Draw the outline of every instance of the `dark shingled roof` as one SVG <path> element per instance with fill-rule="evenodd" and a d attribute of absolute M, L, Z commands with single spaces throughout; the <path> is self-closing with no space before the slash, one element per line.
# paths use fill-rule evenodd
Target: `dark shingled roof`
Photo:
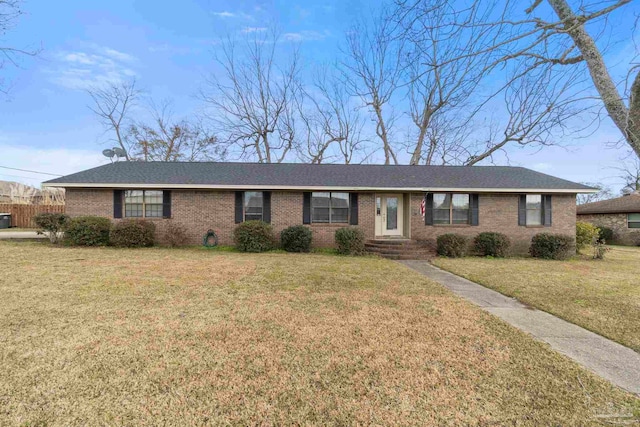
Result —
<path fill-rule="evenodd" d="M 530 189 L 591 191 L 590 187 L 519 167 L 491 166 L 395 166 L 391 165 L 293 164 L 228 163 L 206 162 L 117 162 L 47 181 L 45 185 L 56 186 L 86 184 L 87 187 L 125 184 L 154 185 L 191 185 L 229 188 L 234 186 L 287 187 L 342 187 L 376 189 L 435 189 L 439 188 L 492 189 Z"/>
<path fill-rule="evenodd" d="M 617 198 L 584 204 L 577 207 L 577 214 L 594 214 L 617 213 L 640 213 L 640 192 L 636 192 Z"/>

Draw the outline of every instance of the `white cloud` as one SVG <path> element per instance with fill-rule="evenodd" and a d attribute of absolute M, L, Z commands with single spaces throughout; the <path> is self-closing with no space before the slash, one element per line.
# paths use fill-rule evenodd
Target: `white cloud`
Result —
<path fill-rule="evenodd" d="M 212 14 L 217 17 L 220 18 L 224 19 L 229 18 L 237 18 L 251 21 L 255 20 L 253 16 L 244 12 L 236 12 L 222 11 L 220 12 L 213 12 Z"/>
<path fill-rule="evenodd" d="M 326 31 L 322 32 L 314 31 L 303 30 L 298 32 L 290 32 L 283 34 L 283 39 L 287 41 L 295 42 L 310 41 L 317 41 L 322 40 L 329 36 L 330 36 L 330 32 Z"/>
<path fill-rule="evenodd" d="M 110 162 L 107 158 L 103 157 L 100 149 L 92 150 L 57 148 L 44 148 L 40 149 L 31 147 L 8 144 L 0 141 L 0 152 L 2 152 L 2 165 L 10 167 L 54 174 L 65 175 L 101 165 Z M 55 178 L 55 176 L 37 174 L 0 168 L 0 180 L 21 182 L 30 185 L 39 186 L 42 181 Z"/>
<path fill-rule="evenodd" d="M 226 11 L 222 11 L 224 12 L 215 12 L 212 14 L 221 18 L 232 18 L 236 16 L 236 14 Z"/>
<path fill-rule="evenodd" d="M 263 32 L 267 31 L 267 28 L 265 27 L 245 27 L 240 31 L 243 33 L 252 33 Z"/>
<path fill-rule="evenodd" d="M 87 51 L 74 51 L 70 52 L 64 51 L 59 52 L 54 55 L 53 66 L 46 71 L 50 76 L 50 80 L 57 85 L 70 89 L 83 90 L 93 86 L 108 83 L 117 83 L 137 75 L 131 67 L 138 60 L 132 55 L 107 47 L 93 45 L 88 47 Z"/>

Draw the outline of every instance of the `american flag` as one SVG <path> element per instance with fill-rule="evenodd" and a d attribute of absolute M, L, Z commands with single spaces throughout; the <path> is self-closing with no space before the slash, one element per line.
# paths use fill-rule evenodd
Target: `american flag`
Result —
<path fill-rule="evenodd" d="M 420 209 L 421 216 L 424 218 L 425 216 L 425 209 L 426 203 L 424 197 L 421 202 Z"/>

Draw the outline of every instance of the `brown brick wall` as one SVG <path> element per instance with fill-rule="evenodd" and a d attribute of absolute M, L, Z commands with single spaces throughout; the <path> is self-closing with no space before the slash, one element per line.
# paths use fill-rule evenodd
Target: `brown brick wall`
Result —
<path fill-rule="evenodd" d="M 511 239 L 514 253 L 527 254 L 531 239 L 534 235 L 543 232 L 562 234 L 575 235 L 576 210 L 575 195 L 553 195 L 552 200 L 552 227 L 526 227 L 518 225 L 518 194 L 479 194 L 479 226 L 455 225 L 448 225 L 426 226 L 419 212 L 422 194 L 412 194 L 411 201 L 411 235 L 412 239 L 435 242 L 436 237 L 445 233 L 455 233 L 464 235 L 471 238 L 481 232 L 492 231 L 504 233 Z"/>
<path fill-rule="evenodd" d="M 532 236 L 541 232 L 548 232 L 574 235 L 576 216 L 575 195 L 553 195 L 553 226 L 532 228 L 518 226 L 518 194 L 494 194 L 480 195 L 479 206 L 480 226 L 425 226 L 419 211 L 422 194 L 411 194 L 410 205 L 410 234 L 412 239 L 433 241 L 440 234 L 453 232 L 472 237 L 483 231 L 498 231 L 506 234 L 513 240 L 515 252 L 526 253 Z M 236 225 L 234 221 L 234 191 L 214 191 L 172 190 L 172 219 L 153 219 L 157 226 L 157 236 L 161 240 L 164 228 L 169 220 L 184 225 L 187 231 L 190 244 L 199 245 L 203 235 L 210 227 L 218 234 L 220 244 L 229 245 L 233 243 L 233 231 Z M 89 215 L 96 215 L 113 218 L 113 190 L 93 190 L 67 189 L 66 211 L 70 216 Z M 272 224 L 277 237 L 285 227 L 302 224 L 302 192 L 274 192 L 272 194 Z M 359 225 L 364 231 L 367 238 L 375 238 L 375 193 L 359 193 Z M 329 247 L 334 245 L 334 236 L 335 230 L 348 224 L 310 224 L 315 247 Z"/>
<path fill-rule="evenodd" d="M 591 223 L 597 226 L 601 226 L 611 228 L 614 232 L 614 241 L 610 243 L 625 245 L 640 245 L 640 229 L 629 229 L 628 226 L 627 213 L 621 213 L 619 214 L 603 214 L 577 215 L 577 220 Z"/>
<path fill-rule="evenodd" d="M 188 243 L 195 245 L 201 244 L 204 233 L 210 228 L 214 230 L 218 236 L 220 245 L 233 245 L 233 231 L 236 226 L 234 218 L 235 206 L 235 195 L 233 191 L 214 191 L 172 190 L 172 219 L 151 219 L 156 225 L 158 238 L 161 242 L 165 226 L 169 220 L 182 225 L 187 229 Z M 67 212 L 70 216 L 95 215 L 113 218 L 113 190 L 91 190 L 67 189 Z M 284 228 L 302 224 L 303 192 L 277 192 L 273 191 L 271 200 L 272 216 L 272 224 L 277 237 Z M 359 197 L 359 223 L 368 238 L 373 238 L 374 228 L 374 207 L 375 199 L 373 193 L 361 193 Z M 334 231 L 349 224 L 310 224 L 313 235 L 314 247 L 330 247 L 334 245 Z"/>

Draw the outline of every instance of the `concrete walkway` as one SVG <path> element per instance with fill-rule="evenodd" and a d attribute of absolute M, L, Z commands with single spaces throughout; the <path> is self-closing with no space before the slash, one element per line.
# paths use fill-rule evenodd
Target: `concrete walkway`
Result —
<path fill-rule="evenodd" d="M 37 234 L 36 231 L 0 231 L 0 240 L 7 239 L 38 239 L 47 238 L 46 236 Z"/>
<path fill-rule="evenodd" d="M 486 311 L 540 340 L 547 343 L 555 350 L 569 357 L 588 369 L 616 385 L 633 393 L 640 394 L 640 354 L 626 347 L 545 312 L 528 307 L 511 298 L 438 268 L 425 261 L 408 260 L 398 261 L 446 287 L 453 292 L 477 305 Z"/>

